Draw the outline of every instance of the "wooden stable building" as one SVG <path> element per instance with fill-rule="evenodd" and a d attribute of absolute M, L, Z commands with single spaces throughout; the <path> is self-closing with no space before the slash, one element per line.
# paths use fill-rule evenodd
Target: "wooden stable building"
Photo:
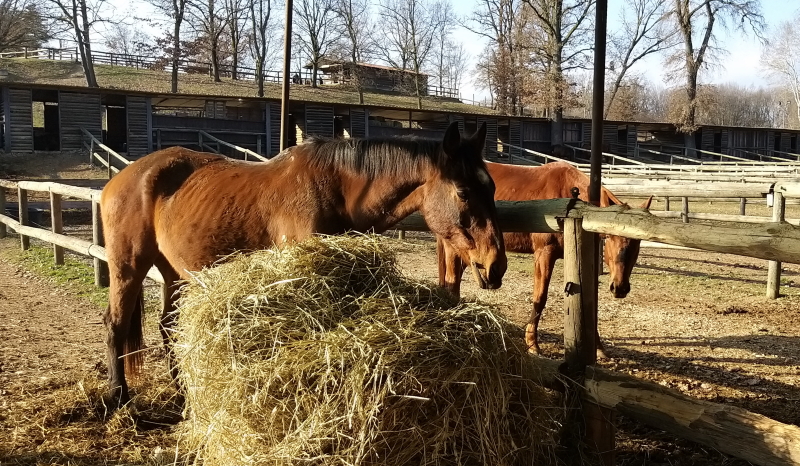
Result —
<path fill-rule="evenodd" d="M 0 146 L 7 152 L 81 150 L 88 139 L 87 133 L 113 150 L 135 159 L 160 148 L 181 145 L 197 149 L 203 145 L 201 132 L 267 156 L 277 154 L 280 144 L 280 101 L 275 99 L 205 96 L 185 94 L 149 94 L 106 89 L 7 83 L 0 88 L 0 118 Z M 420 110 L 381 106 L 292 101 L 290 105 L 290 124 L 295 130 L 289 132 L 288 146 L 300 143 L 312 136 L 331 137 L 361 137 L 409 134 L 439 138 L 451 122 L 459 122 L 462 130 L 471 133 L 483 123 L 487 125 L 487 158 L 501 155 L 524 156 L 526 149 L 551 154 L 553 150 L 550 121 L 542 118 L 501 116 L 484 107 L 462 106 L 468 111 Z M 604 151 L 645 160 L 665 161 L 662 154 L 681 154 L 697 158 L 714 158 L 713 154 L 698 152 L 688 155 L 683 147 L 684 136 L 668 123 L 620 122 L 607 121 L 604 125 Z M 695 133 L 697 149 L 757 160 L 759 154 L 796 154 L 798 149 L 798 130 L 704 126 Z M 579 159 L 587 159 L 592 124 L 589 119 L 564 118 L 562 137 L 566 148 L 560 155 Z"/>

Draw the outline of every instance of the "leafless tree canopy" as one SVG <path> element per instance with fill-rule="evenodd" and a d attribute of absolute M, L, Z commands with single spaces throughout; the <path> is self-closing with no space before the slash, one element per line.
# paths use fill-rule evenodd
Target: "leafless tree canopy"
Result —
<path fill-rule="evenodd" d="M 772 75 L 775 79 L 787 89 L 789 95 L 780 100 L 782 111 L 787 117 L 784 121 L 784 128 L 789 115 L 788 109 L 790 101 L 794 104 L 794 109 L 792 121 L 800 125 L 800 36 L 797 32 L 796 24 L 800 19 L 799 13 L 792 20 L 781 23 L 775 29 L 764 49 L 762 57 L 762 64 Z"/>
<path fill-rule="evenodd" d="M 104 15 L 107 4 L 107 0 L 44 0 L 43 4 L 45 17 L 62 28 L 58 32 L 69 34 L 78 45 L 81 60 L 88 87 L 98 87 L 94 69 L 92 56 L 93 44 L 92 35 L 95 31 L 96 26 L 102 23 L 110 22 L 110 18 Z"/>
<path fill-rule="evenodd" d="M 25 47 L 32 49 L 37 48 L 51 38 L 51 32 L 37 4 L 28 0 L 1 0 L 0 5 L 0 52 L 18 51 Z"/>
<path fill-rule="evenodd" d="M 318 69 L 336 38 L 334 23 L 334 7 L 333 0 L 296 0 L 294 4 L 293 21 L 293 34 L 304 61 L 311 65 L 312 73 L 312 85 L 316 86 L 318 82 Z"/>
<path fill-rule="evenodd" d="M 700 73 L 718 60 L 722 51 L 717 41 L 720 28 L 728 28 L 744 32 L 752 31 L 759 37 L 764 27 L 759 0 L 672 0 L 668 13 L 681 38 L 680 44 L 669 57 L 668 65 L 672 67 L 672 78 L 677 81 L 682 77 L 684 84 L 684 97 L 681 111 L 673 116 L 673 121 L 687 136 L 685 140 L 687 148 L 695 148 L 694 139 L 691 135 L 697 128 L 698 92 Z"/>

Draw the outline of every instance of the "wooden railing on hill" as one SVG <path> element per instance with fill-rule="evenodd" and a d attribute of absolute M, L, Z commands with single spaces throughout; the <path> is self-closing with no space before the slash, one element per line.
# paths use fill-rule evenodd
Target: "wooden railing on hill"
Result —
<path fill-rule="evenodd" d="M 92 63 L 162 71 L 171 70 L 172 60 L 168 57 L 157 57 L 142 55 L 96 51 L 92 51 Z M 55 48 L 25 49 L 21 51 L 0 53 L 0 58 L 34 58 L 54 60 L 80 61 L 80 57 L 77 47 L 70 48 Z M 226 78 L 255 81 L 257 70 L 253 67 L 238 65 L 234 68 L 232 64 L 226 63 L 218 63 L 220 77 Z M 178 65 L 180 73 L 213 75 L 213 68 L 212 63 L 194 60 L 180 59 Z M 459 89 L 429 84 L 426 89 L 427 96 L 433 97 L 460 98 Z M 304 69 L 297 72 L 292 72 L 292 78 L 296 75 L 298 79 L 292 84 L 310 84 L 313 77 L 312 71 Z M 278 70 L 263 70 L 264 82 L 282 83 L 283 72 Z M 320 72 L 316 78 L 322 81 L 322 85 L 330 84 L 325 76 Z"/>
<path fill-rule="evenodd" d="M 98 162 L 107 168 L 109 180 L 115 174 L 120 170 L 113 165 L 112 160 L 115 160 L 124 166 L 131 164 L 132 162 L 106 146 L 87 130 L 81 127 L 82 135 L 82 144 L 89 154 L 89 164 L 93 165 Z M 94 150 L 96 148 L 105 152 L 105 158 Z"/>

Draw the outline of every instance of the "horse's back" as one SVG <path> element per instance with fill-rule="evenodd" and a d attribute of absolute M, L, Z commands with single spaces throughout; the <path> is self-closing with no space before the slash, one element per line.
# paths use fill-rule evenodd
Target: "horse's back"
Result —
<path fill-rule="evenodd" d="M 180 147 L 172 147 L 149 154 L 137 160 L 110 180 L 103 190 L 101 197 L 101 204 L 105 210 L 124 204 L 129 206 L 136 205 L 143 207 L 154 202 L 159 198 L 169 196 L 179 189 L 188 178 L 199 169 L 212 163 L 226 160 L 222 156 L 194 151 Z"/>
<path fill-rule="evenodd" d="M 532 167 L 493 163 L 487 163 L 488 170 L 496 185 L 495 200 L 515 201 L 539 200 L 571 197 L 571 189 L 576 186 L 579 190 L 579 199 L 588 200 L 588 192 L 589 178 L 573 166 L 565 162 L 553 162 L 540 166 Z M 522 253 L 532 253 L 537 250 L 550 246 L 558 253 L 563 247 L 561 235 L 546 233 L 504 233 L 504 241 L 507 250 Z"/>

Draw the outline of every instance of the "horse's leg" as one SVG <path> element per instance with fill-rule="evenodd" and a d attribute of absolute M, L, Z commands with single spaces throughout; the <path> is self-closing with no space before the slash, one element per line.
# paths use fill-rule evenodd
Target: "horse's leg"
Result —
<path fill-rule="evenodd" d="M 172 343 L 172 333 L 176 317 L 175 312 L 179 286 L 177 282 L 180 278 L 178 274 L 163 256 L 159 256 L 156 260 L 155 264 L 161 273 L 164 280 L 164 284 L 162 290 L 162 313 L 160 323 L 160 330 L 167 358 L 168 367 L 172 380 L 176 385 L 180 393 L 180 387 L 178 381 L 178 371 L 175 360 Z"/>
<path fill-rule="evenodd" d="M 533 308 L 530 320 L 526 327 L 525 338 L 529 353 L 541 354 L 538 338 L 538 327 L 541 316 L 547 301 L 547 295 L 555 262 L 559 256 L 554 245 L 547 245 L 546 246 L 536 249 L 534 253 L 534 272 L 533 295 Z"/>
<path fill-rule="evenodd" d="M 465 267 L 461 259 L 449 245 L 446 241 L 437 237 L 437 258 L 439 266 L 439 285 L 447 289 L 456 296 L 460 296 L 460 286 Z"/>
<path fill-rule="evenodd" d="M 136 372 L 141 362 L 141 355 L 122 357 L 127 353 L 135 352 L 142 347 L 142 319 L 143 311 L 142 294 L 142 281 L 150 265 L 144 266 L 142 260 L 121 258 L 111 250 L 107 250 L 109 257 L 109 305 L 104 316 L 104 322 L 107 329 L 107 352 L 109 393 L 112 405 L 116 403 L 120 406 L 128 402 L 130 398 L 126 379 L 125 368 L 127 359 L 129 372 Z"/>

